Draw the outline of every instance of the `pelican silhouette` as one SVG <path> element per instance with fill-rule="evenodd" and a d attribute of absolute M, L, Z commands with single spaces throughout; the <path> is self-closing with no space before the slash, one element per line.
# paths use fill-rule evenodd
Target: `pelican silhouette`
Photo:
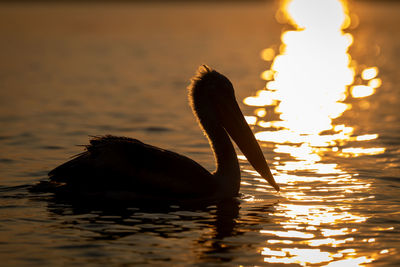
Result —
<path fill-rule="evenodd" d="M 204 198 L 219 199 L 237 196 L 239 192 L 241 176 L 236 152 L 228 134 L 235 142 L 257 172 L 264 178 L 279 192 L 279 187 L 274 180 L 263 154 L 236 101 L 232 84 L 226 77 L 204 64 L 199 69 L 188 88 L 189 94 L 189 101 L 195 116 L 204 133 L 207 137 L 212 148 L 216 162 L 216 170 L 211 173 L 191 159 L 180 154 L 145 144 L 138 140 L 130 138 L 113 136 L 109 135 L 91 138 L 90 144 L 85 146 L 85 151 L 77 155 L 72 159 L 49 172 L 49 179 L 47 183 L 57 187 L 67 188 L 69 192 L 80 193 L 99 194 L 112 197 L 150 197 L 180 199 L 200 199 Z"/>

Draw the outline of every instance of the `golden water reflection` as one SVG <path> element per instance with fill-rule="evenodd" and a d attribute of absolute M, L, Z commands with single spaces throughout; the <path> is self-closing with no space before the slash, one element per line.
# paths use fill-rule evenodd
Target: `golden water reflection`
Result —
<path fill-rule="evenodd" d="M 346 1 L 336 0 L 288 0 L 282 2 L 277 17 L 283 16 L 296 29 L 283 32 L 281 38 L 282 43 L 278 51 L 271 47 L 264 49 L 261 53 L 262 59 L 271 63 L 270 68 L 261 74 L 261 78 L 266 80 L 265 88 L 243 100 L 246 105 L 255 107 L 254 116 L 245 116 L 248 123 L 264 130 L 255 133 L 257 140 L 272 144 L 275 153 L 283 156 L 275 157 L 272 163 L 275 167 L 274 175 L 278 183 L 282 184 L 282 201 L 276 205 L 276 209 L 272 214 L 281 228 L 260 230 L 268 239 L 260 252 L 266 263 L 296 264 L 304 266 L 312 264 L 331 266 L 359 266 L 373 261 L 383 254 L 390 253 L 387 249 L 380 249 L 373 253 L 360 249 L 360 243 L 370 244 L 376 242 L 375 238 L 359 238 L 357 234 L 361 225 L 370 218 L 361 212 L 354 211 L 353 203 L 374 199 L 372 184 L 358 178 L 358 173 L 349 173 L 337 163 L 327 161 L 325 157 L 338 158 L 347 158 L 383 154 L 386 148 L 372 146 L 367 142 L 379 138 L 377 133 L 364 133 L 356 136 L 354 127 L 341 123 L 335 125 L 335 120 L 353 107 L 348 100 L 371 97 L 382 84 L 377 67 L 373 66 L 362 69 L 351 57 L 348 51 L 354 40 L 350 33 L 346 33 L 344 29 L 353 26 Z M 254 178 L 258 183 L 262 184 L 262 179 Z M 375 231 L 386 231 L 387 229 L 375 229 Z M 258 176 L 251 171 L 247 171 L 253 175 Z"/>
<path fill-rule="evenodd" d="M 359 68 L 348 52 L 349 48 L 353 42 L 353 36 L 349 33 L 345 33 L 344 29 L 350 26 L 351 22 L 346 2 L 335 0 L 291 0 L 282 2 L 281 11 L 296 30 L 285 31 L 282 35 L 282 42 L 278 56 L 273 48 L 267 48 L 262 51 L 261 56 L 265 61 L 272 61 L 270 68 L 262 73 L 261 77 L 267 81 L 265 88 L 257 92 L 255 96 L 249 96 L 243 100 L 246 105 L 258 107 L 255 111 L 255 116 L 246 116 L 247 121 L 251 124 L 270 129 L 256 133 L 257 139 L 261 141 L 280 143 L 303 144 L 302 149 L 314 151 L 321 147 L 329 147 L 334 150 L 350 141 L 361 141 L 366 136 L 355 136 L 353 127 L 342 125 L 334 125 L 333 120 L 339 117 L 347 110 L 352 108 L 351 104 L 343 102 L 350 97 L 357 98 L 365 98 L 375 93 L 376 89 L 380 87 L 382 82 L 377 76 L 379 72 L 378 67 L 368 67 L 356 73 Z M 268 112 L 279 114 L 279 120 L 265 121 Z M 381 152 L 383 153 L 382 149 L 375 149 L 357 153 L 352 156 Z M 360 76 L 364 84 L 354 84 L 356 75 Z M 340 154 L 347 157 L 351 150 Z M 371 134 L 368 138 L 377 138 L 377 134 Z"/>

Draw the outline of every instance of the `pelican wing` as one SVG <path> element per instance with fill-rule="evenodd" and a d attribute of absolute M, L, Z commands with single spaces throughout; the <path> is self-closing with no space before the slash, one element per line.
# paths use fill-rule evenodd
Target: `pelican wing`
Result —
<path fill-rule="evenodd" d="M 212 194 L 217 188 L 217 181 L 207 170 L 194 161 L 182 155 L 155 147 L 130 138 L 111 136 L 103 136 L 90 139 L 90 145 L 86 146 L 86 151 L 77 155 L 71 160 L 57 167 L 49 173 L 50 179 L 55 182 L 63 183 L 76 189 L 99 191 L 105 190 L 124 191 L 129 191 L 145 195 L 173 196 L 180 197 L 184 195 L 188 197 L 199 197 Z"/>

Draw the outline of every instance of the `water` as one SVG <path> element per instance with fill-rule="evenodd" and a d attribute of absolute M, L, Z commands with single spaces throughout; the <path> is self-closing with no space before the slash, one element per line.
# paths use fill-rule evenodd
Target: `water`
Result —
<path fill-rule="evenodd" d="M 276 3 L 213 4 L 92 4 L 21 5 L 4 4 L 0 6 L 1 53 L 0 70 L 0 256 L 3 266 L 44 265 L 52 266 L 77 264 L 94 265 L 243 265 L 247 266 L 268 264 L 317 265 L 374 265 L 395 266 L 400 264 L 399 249 L 400 228 L 399 197 L 399 102 L 400 96 L 398 70 L 400 41 L 398 37 L 399 7 L 398 3 L 352 3 L 349 9 L 358 26 L 343 31 L 352 33 L 353 42 L 348 51 L 355 67 L 354 82 L 344 86 L 365 85 L 369 82 L 361 78 L 361 71 L 373 67 L 379 70 L 377 77 L 383 82 L 371 96 L 357 98 L 348 96 L 343 102 L 352 106 L 328 123 L 336 128 L 315 133 L 298 135 L 316 127 L 304 128 L 305 122 L 315 122 L 314 118 L 302 121 L 301 128 L 295 124 L 279 125 L 276 107 L 283 109 L 285 98 L 265 107 L 249 105 L 246 99 L 269 101 L 255 94 L 266 84 L 259 76 L 264 70 L 273 69 L 274 56 L 263 62 L 259 52 L 268 47 L 278 56 L 281 33 L 292 28 L 275 22 Z M 278 194 L 253 172 L 247 161 L 241 159 L 242 173 L 241 198 L 209 207 L 164 206 L 145 203 L 124 207 L 65 202 L 46 195 L 28 194 L 27 187 L 45 178 L 47 172 L 81 150 L 77 145 L 87 143 L 88 135 L 110 134 L 131 136 L 152 144 L 188 155 L 210 170 L 214 168 L 212 154 L 188 107 L 185 89 L 198 64 L 207 63 L 228 76 L 235 85 L 237 100 L 247 102 L 241 106 L 262 145 L 264 153 L 283 192 Z M 340 78 L 320 72 L 312 80 L 323 78 L 325 84 L 338 84 Z M 316 99 L 308 103 L 321 103 L 316 91 L 306 97 Z M 298 107 L 298 115 L 312 104 Z M 290 110 L 284 112 L 290 123 Z M 316 69 L 329 70 L 328 64 Z"/>

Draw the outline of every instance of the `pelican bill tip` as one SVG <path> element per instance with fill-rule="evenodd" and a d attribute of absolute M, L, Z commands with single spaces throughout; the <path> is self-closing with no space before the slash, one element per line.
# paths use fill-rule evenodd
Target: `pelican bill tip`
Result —
<path fill-rule="evenodd" d="M 280 192 L 280 188 L 278 184 L 275 183 L 273 186 L 276 191 L 279 192 Z"/>

